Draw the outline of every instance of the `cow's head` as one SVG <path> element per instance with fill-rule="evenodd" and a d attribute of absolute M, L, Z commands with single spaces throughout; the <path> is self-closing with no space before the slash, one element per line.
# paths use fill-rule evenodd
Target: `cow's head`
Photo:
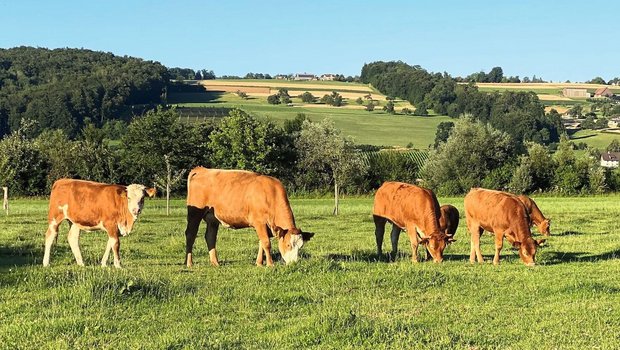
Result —
<path fill-rule="evenodd" d="M 278 241 L 278 247 L 282 257 L 286 264 L 298 261 L 299 251 L 306 241 L 310 240 L 314 235 L 314 233 L 306 232 L 302 232 L 299 228 L 283 229 L 276 226 L 275 231 Z"/>
<path fill-rule="evenodd" d="M 523 242 L 516 241 L 512 243 L 514 248 L 518 249 L 520 257 L 524 264 L 528 266 L 535 266 L 535 259 L 536 251 L 538 247 L 544 245 L 546 239 L 539 240 L 535 240 L 531 237 L 527 237 Z"/>
<path fill-rule="evenodd" d="M 541 234 L 548 236 L 550 235 L 550 230 L 551 220 L 549 219 L 544 219 L 538 226 L 538 228 Z"/>
<path fill-rule="evenodd" d="M 453 237 L 444 233 L 440 233 L 436 234 L 432 234 L 431 236 L 422 238 L 419 244 L 423 244 L 431 255 L 434 262 L 439 263 L 443 261 L 443 252 L 447 245 L 455 241 L 456 241 Z"/>
<path fill-rule="evenodd" d="M 137 184 L 130 184 L 127 188 L 128 209 L 134 218 L 135 220 L 141 212 L 144 204 L 144 200 L 145 196 L 153 197 L 156 192 L 156 188 L 147 188 L 143 185 Z"/>

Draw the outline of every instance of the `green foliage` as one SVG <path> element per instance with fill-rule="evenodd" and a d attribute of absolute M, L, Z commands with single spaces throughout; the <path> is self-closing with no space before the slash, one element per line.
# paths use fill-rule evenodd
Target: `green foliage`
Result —
<path fill-rule="evenodd" d="M 299 154 L 299 168 L 304 170 L 297 174 L 297 184 L 306 186 L 306 189 L 323 188 L 335 184 L 342 188 L 354 182 L 356 178 L 364 175 L 366 168 L 360 156 L 356 151 L 351 140 L 343 136 L 330 119 L 324 119 L 323 121 L 314 123 L 309 121 L 304 121 L 301 132 L 296 144 Z"/>
<path fill-rule="evenodd" d="M 90 117 L 101 126 L 107 120 L 123 118 L 131 113 L 130 105 L 139 104 L 156 104 L 162 102 L 170 75 L 166 68 L 158 63 L 130 57 L 119 57 L 112 54 L 81 49 L 58 49 L 50 50 L 42 48 L 18 47 L 10 49 L 0 49 L 0 75 L 3 79 L 0 88 L 0 132 L 6 133 L 17 129 L 22 118 L 36 121 L 35 136 L 47 129 L 61 129 L 70 137 L 76 137 L 83 126 L 84 119 Z"/>
<path fill-rule="evenodd" d="M 355 101 L 356 104 L 361 105 L 363 104 L 363 99 L 360 97 L 358 97 Z"/>
<path fill-rule="evenodd" d="M 394 103 L 392 101 L 388 101 L 386 104 L 383 108 L 384 111 L 390 114 L 395 114 Z"/>
<path fill-rule="evenodd" d="M 25 135 L 28 128 L 32 127 L 32 123 L 25 122 L 22 127 L 0 141 L 0 184 L 7 187 L 12 195 L 42 195 L 47 184 L 46 179 L 49 167 L 49 164 L 33 140 L 26 137 Z"/>
<path fill-rule="evenodd" d="M 610 152 L 620 152 L 620 141 L 617 139 L 613 139 L 607 147 L 606 150 Z"/>
<path fill-rule="evenodd" d="M 343 105 L 343 98 L 338 92 L 334 91 L 330 94 L 325 94 L 321 99 L 321 103 L 323 103 L 329 105 L 338 107 Z"/>
<path fill-rule="evenodd" d="M 442 143 L 446 142 L 450 135 L 450 134 L 454 127 L 454 122 L 441 122 L 437 127 L 437 129 L 435 135 L 434 147 L 435 149 Z"/>
<path fill-rule="evenodd" d="M 275 94 L 271 95 L 269 95 L 267 99 L 267 102 L 270 104 L 276 105 L 281 103 L 279 95 Z"/>
<path fill-rule="evenodd" d="M 412 113 L 412 112 L 409 108 L 405 107 L 403 109 L 402 107 L 401 113 L 405 115 L 411 115 Z"/>
<path fill-rule="evenodd" d="M 422 170 L 422 176 L 427 186 L 441 193 L 465 193 L 472 187 L 480 186 L 483 180 L 493 171 L 509 163 L 514 155 L 514 145 L 511 137 L 506 133 L 497 130 L 488 125 L 470 118 L 464 118 L 457 121 L 452 132 L 445 143 L 440 144 L 437 150 L 431 151 L 429 159 Z"/>
<path fill-rule="evenodd" d="M 291 175 L 284 173 L 289 171 L 291 159 L 286 157 L 288 146 L 286 139 L 282 137 L 282 130 L 271 122 L 257 119 L 241 110 L 236 109 L 231 111 L 229 116 L 223 119 L 217 129 L 211 133 L 208 147 L 211 152 L 210 161 L 214 167 L 220 168 L 249 170 L 265 174 L 276 175 L 280 174 L 284 176 Z"/>
<path fill-rule="evenodd" d="M 370 101 L 366 104 L 365 109 L 366 111 L 370 112 L 374 111 L 375 107 L 375 103 L 374 105 L 373 101 Z"/>
<path fill-rule="evenodd" d="M 307 91 L 300 95 L 302 102 L 307 103 L 314 103 L 316 99 L 314 95 L 311 93 Z"/>
<path fill-rule="evenodd" d="M 428 116 L 428 113 L 426 104 L 423 102 L 419 102 L 415 107 L 415 109 L 413 113 L 413 115 L 418 116 Z"/>

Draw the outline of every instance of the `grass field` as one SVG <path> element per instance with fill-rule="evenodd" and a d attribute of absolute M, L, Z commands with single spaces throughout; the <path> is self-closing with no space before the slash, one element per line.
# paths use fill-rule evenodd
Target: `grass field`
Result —
<path fill-rule="evenodd" d="M 116 348 L 165 349 L 206 348 L 236 349 L 240 348 L 393 349 L 500 349 L 618 349 L 620 345 L 620 228 L 620 196 L 560 198 L 550 197 L 536 198 L 541 210 L 554 220 L 548 246 L 538 251 L 536 268 L 528 268 L 521 263 L 516 252 L 505 245 L 501 266 L 468 264 L 469 245 L 463 218 L 456 235 L 457 241 L 445 251 L 446 262 L 411 264 L 407 236 L 402 235 L 398 260 L 393 264 L 376 255 L 371 214 L 372 198 L 344 198 L 339 217 L 332 217 L 330 199 L 292 199 L 298 225 L 317 234 L 303 249 L 303 259 L 295 265 L 268 268 L 254 266 L 258 239 L 252 230 L 220 230 L 218 246 L 222 267 L 210 267 L 204 241 L 198 242 L 194 253 L 198 265 L 191 269 L 183 267 L 185 215 L 183 200 L 173 201 L 172 216 L 166 217 L 163 200 L 149 200 L 133 234 L 121 240 L 122 270 L 97 267 L 107 241 L 102 232 L 84 233 L 81 242 L 86 267 L 76 267 L 66 239 L 67 227 L 64 223 L 52 256 L 51 267 L 44 269 L 41 265 L 47 203 L 43 200 L 13 200 L 10 216 L 0 216 L 0 348 L 7 349 L 53 348 L 57 349 Z M 493 257 L 492 237 L 484 235 L 482 249 L 487 260 Z M 439 198 L 462 209 L 462 198 Z"/>
<path fill-rule="evenodd" d="M 600 150 L 605 150 L 610 143 L 614 140 L 620 140 L 620 134 L 616 133 L 615 134 L 602 132 L 593 130 L 581 130 L 570 136 L 574 143 L 584 142 L 587 144 Z"/>

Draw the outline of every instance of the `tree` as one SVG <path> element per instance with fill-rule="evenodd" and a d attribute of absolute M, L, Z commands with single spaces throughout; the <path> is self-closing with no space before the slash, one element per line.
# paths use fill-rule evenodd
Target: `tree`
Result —
<path fill-rule="evenodd" d="M 315 96 L 311 93 L 307 91 L 302 94 L 301 93 L 300 99 L 301 97 L 302 102 L 307 103 L 314 103 L 315 99 Z"/>
<path fill-rule="evenodd" d="M 501 67 L 496 67 L 492 68 L 487 77 L 487 81 L 493 83 L 499 83 L 502 81 L 503 75 L 503 71 Z"/>
<path fill-rule="evenodd" d="M 326 94 L 320 99 L 321 103 L 329 105 L 333 105 L 334 101 L 332 95 Z"/>
<path fill-rule="evenodd" d="M 596 84 L 605 85 L 608 83 L 601 77 L 596 77 L 591 80 L 586 82 L 588 84 Z"/>
<path fill-rule="evenodd" d="M 272 95 L 269 95 L 267 99 L 267 101 L 269 104 L 273 104 L 276 105 L 281 103 L 280 101 L 280 97 L 276 94 Z"/>
<path fill-rule="evenodd" d="M 480 186 L 484 178 L 492 171 L 503 166 L 508 162 L 513 162 L 515 153 L 514 142 L 508 134 L 479 121 L 475 121 L 469 116 L 456 121 L 453 130 L 445 143 L 441 143 L 436 150 L 431 151 L 429 158 L 422 170 L 422 176 L 428 187 L 434 189 L 443 194 L 457 194 L 466 192 L 472 187 Z"/>
<path fill-rule="evenodd" d="M 409 108 L 405 107 L 403 109 L 402 107 L 401 113 L 405 115 L 411 115 L 412 113 L 412 112 Z"/>
<path fill-rule="evenodd" d="M 610 152 L 620 152 L 620 141 L 617 139 L 613 139 L 610 143 L 606 148 L 607 151 Z"/>
<path fill-rule="evenodd" d="M 284 172 L 293 167 L 288 162 L 286 149 L 282 130 L 270 121 L 258 120 L 240 109 L 235 109 L 230 112 L 228 117 L 223 118 L 216 130 L 211 133 L 208 147 L 212 151 L 211 162 L 219 168 L 250 170 L 264 174 L 290 176 Z"/>
<path fill-rule="evenodd" d="M 355 151 L 353 142 L 349 139 L 342 136 L 340 130 L 336 129 L 333 122 L 327 118 L 315 124 L 304 120 L 301 132 L 296 144 L 299 154 L 299 165 L 304 171 L 300 176 L 308 175 L 317 177 L 320 184 L 334 186 L 334 207 L 333 214 L 337 216 L 339 209 L 339 195 L 341 187 L 345 186 L 356 176 L 363 175 L 366 169 L 359 154 Z"/>
<path fill-rule="evenodd" d="M 426 104 L 423 102 L 419 102 L 416 106 L 415 111 L 414 109 L 413 115 L 418 116 L 428 116 L 428 113 Z"/>
<path fill-rule="evenodd" d="M 247 100 L 249 97 L 247 93 L 243 91 L 239 90 L 238 89 L 236 93 L 237 95 L 237 96 L 245 100 Z"/>
<path fill-rule="evenodd" d="M 356 104 L 361 105 L 363 104 L 363 99 L 360 97 L 359 97 L 355 100 Z"/>
<path fill-rule="evenodd" d="M 450 134 L 454 127 L 454 122 L 442 122 L 438 124 L 435 136 L 434 146 L 435 150 L 439 145 L 441 143 L 443 143 L 447 141 L 450 135 Z"/>
<path fill-rule="evenodd" d="M 383 108 L 384 111 L 390 114 L 395 114 L 394 104 L 391 100 L 386 103 L 386 104 Z"/>
<path fill-rule="evenodd" d="M 369 101 L 365 107 L 365 110 L 369 112 L 370 112 L 374 111 L 375 105 L 373 102 L 374 101 Z"/>
<path fill-rule="evenodd" d="M 166 166 L 165 176 L 163 176 L 156 174 L 154 183 L 161 188 L 165 189 L 166 197 L 166 215 L 168 216 L 170 212 L 170 194 L 173 186 L 177 184 L 183 177 L 187 169 L 174 170 L 170 162 L 170 155 L 165 153 L 164 158 L 164 162 Z"/>

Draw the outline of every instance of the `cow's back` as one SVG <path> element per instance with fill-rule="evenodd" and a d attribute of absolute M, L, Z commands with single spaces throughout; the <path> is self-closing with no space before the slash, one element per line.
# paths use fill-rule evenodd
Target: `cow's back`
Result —
<path fill-rule="evenodd" d="M 412 223 L 419 227 L 427 236 L 439 232 L 439 204 L 433 192 L 429 190 L 413 185 L 399 182 L 386 182 L 376 191 L 373 209 L 373 215 L 386 218 L 402 228 L 405 228 Z"/>
<path fill-rule="evenodd" d="M 520 225 L 521 221 L 528 222 L 527 212 L 523 203 L 515 196 L 509 193 L 498 191 L 478 188 L 474 188 L 466 195 L 464 201 L 467 221 L 475 221 L 488 230 L 495 229 L 506 229 L 514 224 Z"/>
<path fill-rule="evenodd" d="M 119 212 L 123 209 L 127 210 L 126 195 L 124 204 L 122 198 L 125 190 L 124 186 L 98 183 L 90 181 L 70 179 L 60 179 L 53 184 L 50 196 L 49 208 L 49 212 L 48 216 L 50 220 L 61 215 L 66 216 L 70 221 L 78 223 L 85 226 L 94 226 L 98 225 L 100 221 L 104 221 L 109 217 L 118 216 Z"/>
<path fill-rule="evenodd" d="M 272 177 L 247 171 L 237 170 L 211 169 L 197 167 L 192 170 L 188 177 L 188 184 L 187 205 L 199 208 L 213 208 L 216 216 L 221 222 L 226 223 L 233 227 L 251 226 L 253 220 L 262 217 L 269 221 L 292 221 L 292 214 L 286 192 L 280 181 Z M 281 223 L 281 227 L 291 228 L 289 223 Z"/>

